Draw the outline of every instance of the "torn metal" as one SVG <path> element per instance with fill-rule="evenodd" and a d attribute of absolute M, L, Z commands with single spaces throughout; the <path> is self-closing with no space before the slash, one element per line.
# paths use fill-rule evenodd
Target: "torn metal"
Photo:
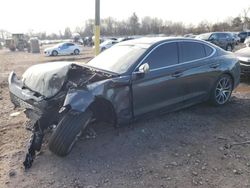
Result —
<path fill-rule="evenodd" d="M 88 108 L 92 110 L 96 119 L 100 119 L 103 121 L 111 122 L 117 125 L 129 122 L 133 116 L 131 86 L 129 76 L 122 76 L 111 73 L 93 69 L 85 65 L 81 65 L 77 63 L 67 62 L 54 62 L 39 65 L 35 65 L 31 67 L 23 74 L 22 79 L 18 79 L 14 72 L 11 73 L 9 77 L 9 87 L 11 100 L 15 107 L 20 107 L 25 109 L 26 116 L 30 119 L 29 124 L 32 134 L 24 163 L 25 168 L 30 168 L 35 157 L 35 152 L 40 150 L 45 130 L 53 125 L 57 125 L 58 123 L 66 113 L 79 113 L 84 112 Z"/>

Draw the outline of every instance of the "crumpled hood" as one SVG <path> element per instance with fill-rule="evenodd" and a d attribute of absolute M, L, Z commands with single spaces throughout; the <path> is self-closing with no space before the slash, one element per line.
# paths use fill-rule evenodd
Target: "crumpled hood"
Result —
<path fill-rule="evenodd" d="M 34 91 L 42 95 L 47 98 L 49 98 L 53 96 L 59 92 L 63 85 L 66 79 L 68 71 L 73 63 L 71 62 L 53 62 L 49 63 L 46 63 L 42 64 L 34 65 L 27 69 L 23 75 L 22 76 L 23 85 Z"/>

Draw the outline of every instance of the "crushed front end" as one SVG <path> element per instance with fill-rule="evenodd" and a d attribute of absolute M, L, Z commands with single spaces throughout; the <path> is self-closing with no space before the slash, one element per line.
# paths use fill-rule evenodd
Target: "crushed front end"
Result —
<path fill-rule="evenodd" d="M 31 67 L 23 74 L 22 79 L 18 79 L 17 75 L 13 71 L 9 76 L 8 80 L 9 84 L 10 97 L 15 108 L 18 107 L 26 110 L 24 112 L 28 119 L 26 126 L 28 130 L 32 131 L 32 135 L 29 144 L 28 150 L 25 159 L 23 163 L 25 168 L 30 168 L 35 157 L 36 151 L 40 151 L 44 135 L 44 131 L 48 128 L 58 124 L 58 123 L 65 113 L 70 110 L 63 106 L 68 93 L 69 93 L 73 90 L 86 90 L 86 84 L 92 82 L 101 80 L 106 78 L 106 77 L 74 63 L 64 62 L 55 62 L 51 63 L 47 63 L 39 65 L 35 65 Z"/>
<path fill-rule="evenodd" d="M 27 154 L 23 163 L 26 168 L 30 168 L 34 159 L 36 151 L 40 151 L 44 134 L 44 130 L 45 130 L 50 126 L 56 123 L 60 119 L 60 115 L 59 110 L 63 103 L 66 93 L 62 92 L 59 93 L 51 99 L 47 99 L 43 96 L 36 92 L 30 90 L 23 85 L 22 81 L 18 80 L 16 75 L 13 71 L 9 77 L 9 84 L 10 96 L 11 100 L 15 107 L 19 107 L 25 109 L 24 113 L 25 113 L 28 119 L 26 126 L 27 130 L 29 130 L 33 133 L 30 140 Z"/>

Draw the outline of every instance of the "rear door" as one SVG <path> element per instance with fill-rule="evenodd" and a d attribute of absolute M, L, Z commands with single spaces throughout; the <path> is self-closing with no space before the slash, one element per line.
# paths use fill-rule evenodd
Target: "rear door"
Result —
<path fill-rule="evenodd" d="M 72 43 L 67 43 L 67 47 L 65 53 L 68 54 L 72 54 L 73 53 L 75 49 L 75 45 Z"/>
<path fill-rule="evenodd" d="M 165 43 L 158 46 L 150 52 L 138 66 L 148 62 L 150 68 L 150 72 L 146 73 L 143 77 L 135 77 L 132 82 L 133 99 L 134 111 L 134 115 L 136 116 L 155 110 L 165 107 L 172 107 L 179 104 L 183 100 L 183 96 L 185 93 L 185 87 L 183 83 L 182 73 L 183 69 L 178 63 L 178 47 L 176 42 L 172 42 L 168 43 Z M 136 68 L 135 72 L 137 72 L 139 67 Z"/>
<path fill-rule="evenodd" d="M 62 44 L 62 46 L 60 48 L 60 54 L 63 54 L 64 55 L 68 53 L 68 51 L 69 47 L 68 47 L 67 43 L 66 43 Z"/>
<path fill-rule="evenodd" d="M 182 65 L 184 70 L 183 75 L 185 85 L 187 88 L 186 92 L 184 96 L 184 101 L 191 102 L 196 102 L 205 99 L 209 94 L 211 88 L 214 82 L 214 78 L 216 78 L 219 73 L 217 70 L 219 67 L 219 63 L 217 59 L 212 57 L 216 50 L 212 47 L 203 43 L 198 42 L 194 41 L 183 41 L 179 42 L 180 62 Z"/>
<path fill-rule="evenodd" d="M 74 53 L 74 50 L 78 48 L 77 47 L 76 45 L 72 43 L 68 43 L 70 51 L 70 53 Z"/>

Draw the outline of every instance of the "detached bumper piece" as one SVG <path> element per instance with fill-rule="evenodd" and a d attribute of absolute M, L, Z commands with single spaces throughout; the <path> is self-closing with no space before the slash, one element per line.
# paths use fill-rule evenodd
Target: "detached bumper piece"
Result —
<path fill-rule="evenodd" d="M 59 107 L 60 96 L 55 97 L 58 100 L 50 100 L 46 99 L 42 96 L 24 87 L 21 81 L 17 79 L 16 73 L 12 72 L 9 77 L 9 84 L 10 96 L 11 100 L 15 107 L 20 107 L 25 109 L 25 114 L 29 120 L 26 125 L 26 128 L 32 132 L 32 134 L 28 146 L 28 150 L 25 157 L 23 164 L 26 170 L 31 167 L 36 155 L 36 152 L 40 151 L 44 135 L 44 130 L 46 130 L 49 126 L 58 121 L 59 115 L 58 111 Z"/>
<path fill-rule="evenodd" d="M 33 132 L 29 142 L 28 150 L 26 154 L 25 159 L 23 163 L 25 169 L 29 169 L 31 167 L 36 155 L 36 150 L 38 153 L 41 149 L 43 139 L 44 135 L 43 131 L 41 130 L 39 125 L 39 121 L 38 120 L 35 127 L 39 129 L 31 132 Z"/>

